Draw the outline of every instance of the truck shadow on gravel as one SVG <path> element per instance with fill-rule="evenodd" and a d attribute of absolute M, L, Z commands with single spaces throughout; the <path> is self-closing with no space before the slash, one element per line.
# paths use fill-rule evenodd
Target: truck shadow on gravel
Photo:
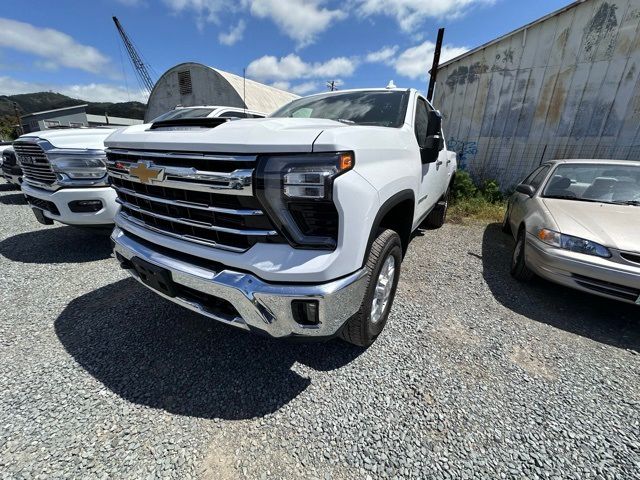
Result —
<path fill-rule="evenodd" d="M 26 199 L 23 194 L 19 193 L 15 193 L 13 194 L 9 194 L 0 196 L 0 204 L 7 205 L 27 205 Z"/>
<path fill-rule="evenodd" d="M 529 284 L 522 284 L 513 279 L 509 272 L 513 241 L 510 237 L 502 232 L 500 224 L 490 224 L 484 232 L 482 250 L 483 277 L 496 299 L 507 308 L 531 319 L 606 344 L 620 348 L 640 351 L 640 308 L 627 304 L 591 295 L 536 278 Z"/>
<path fill-rule="evenodd" d="M 53 264 L 58 263 L 82 263 L 105 259 L 111 256 L 110 231 L 106 229 L 85 229 L 67 226 L 54 228 L 42 226 L 41 229 L 12 236 L 0 242 L 0 254 L 13 261 L 25 263 Z"/>
<path fill-rule="evenodd" d="M 152 293 L 132 279 L 125 279 L 89 293 L 72 301 L 54 323 L 56 334 L 69 354 L 90 374 L 119 396 L 131 402 L 186 416 L 234 420 L 254 418 L 274 412 L 302 393 L 311 383 L 310 379 L 291 370 L 294 363 L 299 362 L 315 370 L 328 371 L 348 364 L 364 351 L 341 342 L 313 343 L 297 343 L 268 339 L 223 325 L 175 305 Z"/>

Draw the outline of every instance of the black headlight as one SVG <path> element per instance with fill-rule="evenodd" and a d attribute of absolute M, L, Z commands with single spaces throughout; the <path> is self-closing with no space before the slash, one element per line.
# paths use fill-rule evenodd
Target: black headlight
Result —
<path fill-rule="evenodd" d="M 337 246 L 339 217 L 333 198 L 333 183 L 336 177 L 353 168 L 354 157 L 352 152 L 260 156 L 256 171 L 256 195 L 270 219 L 294 247 L 309 248 L 333 249 Z"/>

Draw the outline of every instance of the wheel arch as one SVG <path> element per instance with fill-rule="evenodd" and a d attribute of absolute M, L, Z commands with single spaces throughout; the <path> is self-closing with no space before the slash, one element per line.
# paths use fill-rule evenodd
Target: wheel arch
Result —
<path fill-rule="evenodd" d="M 378 211 L 372 225 L 367 244 L 366 254 L 363 263 L 364 265 L 369 254 L 370 249 L 376 237 L 378 231 L 382 228 L 387 228 L 396 231 L 400 237 L 403 251 L 403 256 L 406 252 L 411 236 L 413 224 L 415 207 L 415 195 L 412 190 L 406 189 L 395 194 L 384 202 Z"/>

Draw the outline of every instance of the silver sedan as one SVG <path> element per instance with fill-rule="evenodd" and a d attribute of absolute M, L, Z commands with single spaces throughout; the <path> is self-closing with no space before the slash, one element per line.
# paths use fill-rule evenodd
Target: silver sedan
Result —
<path fill-rule="evenodd" d="M 535 274 L 553 282 L 598 295 L 640 305 L 640 162 L 611 160 L 559 160 L 543 164 L 533 172 L 518 186 L 509 201 L 502 229 L 512 234 L 515 240 L 511 266 L 511 274 L 520 281 L 530 280 Z"/>

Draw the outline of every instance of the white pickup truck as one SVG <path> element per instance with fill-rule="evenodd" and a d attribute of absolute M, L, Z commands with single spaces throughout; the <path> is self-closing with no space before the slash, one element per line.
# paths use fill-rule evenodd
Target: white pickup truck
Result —
<path fill-rule="evenodd" d="M 21 188 L 38 221 L 50 225 L 54 220 L 66 224 L 82 226 L 95 226 L 112 224 L 117 208 L 115 192 L 109 187 L 105 163 L 104 140 L 115 130 L 107 128 L 93 128 L 89 129 L 65 129 L 34 132 L 23 135 L 16 140 L 13 145 L 23 176 Z"/>
<path fill-rule="evenodd" d="M 144 124 L 116 131 L 106 141 L 108 170 L 121 207 L 112 237 L 116 259 L 140 282 L 171 301 L 221 322 L 277 337 L 331 338 L 337 335 L 352 343 L 366 347 L 378 337 L 387 320 L 400 274 L 401 262 L 414 230 L 423 224 L 438 228 L 445 221 L 450 187 L 457 168 L 455 153 L 446 150 L 439 113 L 414 89 L 365 89 L 321 94 L 295 100 L 267 118 L 224 123 L 213 120 Z"/>
<path fill-rule="evenodd" d="M 108 186 L 105 162 L 104 141 L 114 130 L 109 128 L 73 128 L 29 133 L 20 137 L 13 145 L 23 173 L 22 189 L 39 222 L 50 226 L 54 220 L 64 224 L 80 226 L 111 226 L 117 209 L 116 192 Z M 184 122 L 205 118 L 223 118 L 227 119 L 250 118 L 263 118 L 265 114 L 233 107 L 205 106 L 179 107 L 158 117 L 154 122 L 177 120 Z M 5 173 L 8 181 L 16 182 L 14 178 Z"/>

